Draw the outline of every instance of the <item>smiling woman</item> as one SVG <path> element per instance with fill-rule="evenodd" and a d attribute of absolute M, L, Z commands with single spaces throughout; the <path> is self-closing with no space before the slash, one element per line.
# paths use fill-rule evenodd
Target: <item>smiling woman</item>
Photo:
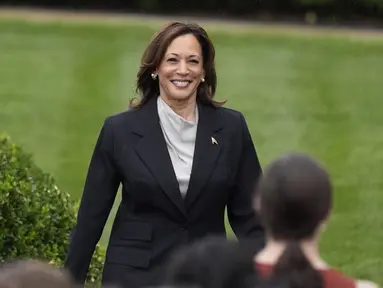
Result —
<path fill-rule="evenodd" d="M 132 102 L 132 107 L 144 105 L 148 100 L 161 94 L 161 96 L 168 105 L 177 107 L 180 103 L 184 106 L 191 106 L 187 104 L 197 99 L 205 104 L 212 104 L 219 107 L 225 103 L 213 100 L 216 91 L 217 79 L 214 60 L 215 58 L 215 49 L 206 31 L 199 26 L 194 24 L 186 24 L 175 22 L 166 26 L 155 35 L 145 51 L 141 62 L 141 66 L 138 74 L 137 91 L 143 96 L 139 104 Z"/>
<path fill-rule="evenodd" d="M 177 103 L 183 103 L 184 106 L 188 106 L 188 102 L 196 100 L 196 91 L 201 82 L 204 82 L 205 73 L 204 73 L 201 48 L 197 39 L 191 34 L 187 34 L 178 37 L 170 44 L 160 65 L 153 74 L 153 78 L 159 77 L 159 82 L 160 94 L 166 103 L 171 106 L 177 106 Z M 186 120 L 191 115 L 185 115 Z"/>
<path fill-rule="evenodd" d="M 222 107 L 224 103 L 213 100 L 217 81 L 214 63 L 215 53 L 214 48 L 205 30 L 198 25 L 175 22 L 168 25 L 155 35 L 143 55 L 137 78 L 138 103 L 133 101 L 129 110 L 109 117 L 104 121 L 91 161 L 79 210 L 77 227 L 72 234 L 71 243 L 66 262 L 66 266 L 78 282 L 83 283 L 94 248 L 99 239 L 115 198 L 118 187 L 122 183 L 122 199 L 110 236 L 103 275 L 103 283 L 135 288 L 159 284 L 165 263 L 173 250 L 182 245 L 212 234 L 225 236 L 225 207 L 232 228 L 239 240 L 251 237 L 255 252 L 264 246 L 264 230 L 252 209 L 251 196 L 255 183 L 261 174 L 261 167 L 243 113 Z"/>

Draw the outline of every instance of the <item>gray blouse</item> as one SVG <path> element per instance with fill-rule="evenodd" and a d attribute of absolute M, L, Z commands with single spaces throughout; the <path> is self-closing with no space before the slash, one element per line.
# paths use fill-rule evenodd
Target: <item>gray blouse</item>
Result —
<path fill-rule="evenodd" d="M 196 121 L 190 121 L 186 120 L 173 111 L 171 107 L 167 105 L 165 101 L 160 97 L 158 97 L 157 102 L 158 112 L 161 126 L 173 166 L 175 174 L 179 184 L 179 187 L 182 197 L 185 197 L 188 188 L 190 177 L 193 161 L 194 151 L 198 120 L 198 109 L 196 109 Z"/>

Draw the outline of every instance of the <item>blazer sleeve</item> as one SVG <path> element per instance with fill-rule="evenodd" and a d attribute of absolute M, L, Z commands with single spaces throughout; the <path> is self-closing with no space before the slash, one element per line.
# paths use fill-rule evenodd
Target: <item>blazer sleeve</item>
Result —
<path fill-rule="evenodd" d="M 257 181 L 262 174 L 262 170 L 247 124 L 243 115 L 241 113 L 241 123 L 242 137 L 241 142 L 242 146 L 240 147 L 241 151 L 239 163 L 234 185 L 227 207 L 228 220 L 233 230 L 240 242 L 248 244 L 250 249 L 254 252 L 259 251 L 265 244 L 265 233 L 259 217 L 253 208 L 252 202 L 255 186 Z"/>
<path fill-rule="evenodd" d="M 89 267 L 94 251 L 96 245 L 100 238 L 111 209 L 113 205 L 120 182 L 119 174 L 113 159 L 114 142 L 111 121 L 108 117 L 104 122 L 98 137 L 89 166 L 82 197 L 77 216 L 77 224 L 75 228 L 72 232 L 69 248 L 64 266 L 76 282 L 83 284 L 86 279 Z"/>

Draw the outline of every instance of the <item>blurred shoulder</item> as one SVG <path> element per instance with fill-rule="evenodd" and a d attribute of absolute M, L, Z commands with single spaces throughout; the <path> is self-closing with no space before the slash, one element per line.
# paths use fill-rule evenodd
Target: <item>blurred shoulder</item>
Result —
<path fill-rule="evenodd" d="M 378 288 L 381 287 L 377 284 L 373 282 L 366 280 L 358 280 L 357 283 L 357 288 Z"/>

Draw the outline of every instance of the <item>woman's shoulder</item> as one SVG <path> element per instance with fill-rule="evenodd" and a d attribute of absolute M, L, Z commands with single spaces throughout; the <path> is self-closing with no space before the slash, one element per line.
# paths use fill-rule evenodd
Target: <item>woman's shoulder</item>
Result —
<path fill-rule="evenodd" d="M 346 283 L 353 283 L 355 288 L 379 288 L 380 286 L 372 281 L 359 279 L 354 278 L 349 275 L 346 274 L 337 269 L 332 267 L 333 268 L 325 269 L 322 272 L 326 273 L 329 278 L 333 278 L 342 280 Z"/>
<path fill-rule="evenodd" d="M 347 276 L 341 272 L 336 269 L 330 267 L 325 269 L 318 269 L 317 271 L 321 274 L 324 279 L 326 284 L 325 287 L 342 287 L 346 288 L 350 287 L 355 288 L 353 287 L 360 288 L 377 288 L 377 286 L 368 286 L 372 284 L 365 281 L 360 287 L 357 281 L 352 278 Z M 255 268 L 258 273 L 263 276 L 268 276 L 272 273 L 273 267 L 272 265 L 256 262 L 255 264 Z"/>
<path fill-rule="evenodd" d="M 128 109 L 110 114 L 107 116 L 106 117 L 105 122 L 108 124 L 115 126 L 123 125 L 127 125 L 129 123 L 136 122 L 134 121 L 138 113 L 138 109 L 130 109 L 131 108 Z"/>
<path fill-rule="evenodd" d="M 318 269 L 318 270 L 322 275 L 324 278 L 326 283 L 326 287 L 346 287 L 344 288 L 351 287 L 356 287 L 356 281 L 355 279 L 332 267 L 328 267 L 323 269 Z"/>
<path fill-rule="evenodd" d="M 240 120 L 243 116 L 244 118 L 243 113 L 238 110 L 232 108 L 222 106 L 216 107 L 215 106 L 216 113 L 221 116 L 233 119 L 237 119 Z"/>
<path fill-rule="evenodd" d="M 213 110 L 215 110 L 215 116 L 218 120 L 220 124 L 221 123 L 228 127 L 232 127 L 235 129 L 239 129 L 240 131 L 244 128 L 240 128 L 247 125 L 246 122 L 244 114 L 240 111 L 235 109 L 221 106 L 222 107 L 217 107 Z"/>

